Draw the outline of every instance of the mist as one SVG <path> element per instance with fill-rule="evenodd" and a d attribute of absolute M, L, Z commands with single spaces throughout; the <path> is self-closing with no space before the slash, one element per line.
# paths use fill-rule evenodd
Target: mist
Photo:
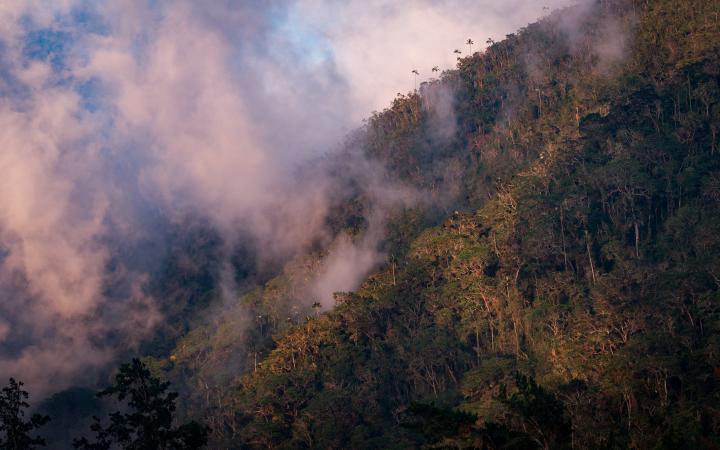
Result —
<path fill-rule="evenodd" d="M 0 10 L 0 199 L 0 377 L 16 376 L 40 397 L 78 383 L 92 382 L 94 370 L 113 362 L 120 352 L 135 349 L 164 319 L 148 287 L 163 247 L 149 257 L 148 243 L 163 241 L 164 228 L 189 216 L 201 217 L 216 229 L 229 249 L 241 239 L 252 240 L 259 264 L 282 261 L 320 242 L 329 250 L 312 291 L 326 308 L 332 307 L 332 292 L 352 290 L 385 257 L 377 248 L 389 209 L 416 204 L 420 195 L 388 177 L 376 163 L 357 158 L 345 168 L 365 185 L 376 205 L 367 214 L 368 230 L 360 239 L 330 234 L 325 220 L 339 193 L 336 179 L 317 162 L 341 148 L 344 139 L 374 109 L 384 108 L 398 92 L 411 91 L 414 83 L 410 70 L 418 68 L 422 81 L 431 77 L 430 67 L 453 68 L 455 47 L 466 53 L 465 39 L 498 39 L 542 15 L 542 6 L 561 7 L 570 2 L 519 0 L 507 2 L 458 0 L 356 1 L 305 0 L 257 2 L 97 1 L 5 1 Z M 436 92 L 430 107 L 437 112 L 438 139 L 447 139 L 454 133 L 450 93 Z M 232 299 L 235 286 L 230 282 L 222 295 Z M 137 253 L 118 253 L 118 242 Z"/>

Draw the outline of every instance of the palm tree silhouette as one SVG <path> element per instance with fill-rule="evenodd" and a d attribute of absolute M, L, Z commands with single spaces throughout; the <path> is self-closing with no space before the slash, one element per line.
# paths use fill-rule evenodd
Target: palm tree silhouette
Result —
<path fill-rule="evenodd" d="M 438 72 L 439 71 L 439 67 L 438 66 L 434 66 L 432 69 L 433 74 L 434 72 Z"/>
<path fill-rule="evenodd" d="M 471 56 L 472 54 L 472 46 L 474 43 L 472 39 L 468 38 L 468 41 L 467 39 L 466 43 L 469 47 Z"/>
<path fill-rule="evenodd" d="M 413 69 L 411 73 L 414 74 L 414 86 L 415 86 L 414 90 L 417 91 L 417 76 L 419 76 L 419 73 L 417 69 Z"/>

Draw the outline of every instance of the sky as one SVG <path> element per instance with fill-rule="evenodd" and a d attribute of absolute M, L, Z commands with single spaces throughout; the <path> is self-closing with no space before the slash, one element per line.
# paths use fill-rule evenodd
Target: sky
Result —
<path fill-rule="evenodd" d="M 475 40 L 474 51 L 482 50 L 488 37 L 498 40 L 555 9 L 570 4 L 568 0 L 248 0 L 244 1 L 136 0 L 6 0 L 0 3 L 0 194 L 0 377 L 17 376 L 43 394 L 64 388 L 112 361 L 119 347 L 132 349 L 164 319 L 146 290 L 149 274 L 113 254 L 111 242 L 151 240 L 156 230 L 146 225 L 149 212 L 178 220 L 189 214 L 205 218 L 229 239 L 242 228 L 273 256 L 291 253 L 321 235 L 333 188 L 322 176 L 298 183 L 291 177 L 296 167 L 333 149 L 374 110 L 382 110 L 399 93 L 414 89 L 413 69 L 420 71 L 418 82 L 428 79 L 433 65 L 445 70 L 455 66 L 455 48 L 468 53 L 467 38 Z M 325 270 L 319 292 L 351 289 L 379 259 L 371 243 L 354 244 L 340 239 L 329 248 L 337 249 L 328 259 L 338 271 Z M 400 186 L 377 186 L 383 197 L 401 202 L 413 196 Z M 366 175 L 367 183 L 380 183 L 377 177 Z M 123 287 L 109 294 L 108 285 Z"/>

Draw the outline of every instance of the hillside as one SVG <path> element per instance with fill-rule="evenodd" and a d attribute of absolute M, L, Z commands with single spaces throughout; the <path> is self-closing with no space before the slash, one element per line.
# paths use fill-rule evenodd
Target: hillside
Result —
<path fill-rule="evenodd" d="M 321 246 L 288 262 L 281 275 L 252 290 L 182 336 L 172 350 L 145 359 L 157 375 L 172 381 L 183 395 L 185 414 L 210 424 L 214 448 L 715 448 L 720 446 L 720 160 L 717 135 L 720 124 L 720 3 L 712 0 L 607 0 L 556 12 L 478 53 L 458 59 L 458 66 L 407 95 L 399 95 L 387 110 L 373 114 L 348 146 L 387 168 L 387 178 L 401 180 L 433 201 L 392 211 L 381 247 L 388 259 L 353 292 L 335 294 L 336 306 L 325 313 L 303 288 L 325 254 Z M 360 240 L 368 228 L 361 213 L 374 200 L 358 182 L 330 220 L 336 231 Z M 452 112 L 444 111 L 448 94 Z"/>

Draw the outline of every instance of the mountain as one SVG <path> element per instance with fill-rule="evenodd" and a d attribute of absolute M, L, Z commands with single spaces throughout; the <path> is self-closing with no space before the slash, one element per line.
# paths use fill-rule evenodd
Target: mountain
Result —
<path fill-rule="evenodd" d="M 307 287 L 328 251 L 322 244 L 291 260 L 279 274 L 235 300 L 213 306 L 167 349 L 157 349 L 144 360 L 158 376 L 170 380 L 183 396 L 183 415 L 206 422 L 212 429 L 213 448 L 717 448 L 720 444 L 720 148 L 720 3 L 713 0 L 601 0 L 556 12 L 481 51 L 458 59 L 457 68 L 394 100 L 390 108 L 372 115 L 347 148 L 383 166 L 386 179 L 400 180 L 429 201 L 389 209 L 380 248 L 387 258 L 354 292 L 335 294 L 335 306 L 324 312 Z M 352 180 L 328 221 L 336 233 L 361 241 L 371 228 L 362 214 L 378 201 L 366 185 Z M 340 180 L 347 168 L 333 163 Z"/>

